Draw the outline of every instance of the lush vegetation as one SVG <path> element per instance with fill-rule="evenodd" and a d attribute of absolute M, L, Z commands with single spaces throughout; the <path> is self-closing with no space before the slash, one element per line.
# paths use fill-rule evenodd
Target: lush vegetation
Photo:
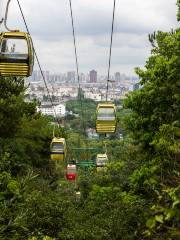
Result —
<path fill-rule="evenodd" d="M 50 118 L 45 117 L 36 112 L 36 103 L 28 103 L 24 101 L 24 84 L 23 79 L 4 78 L 0 76 L 0 239 L 7 240 L 48 240 L 93 239 L 132 240 L 136 239 L 173 240 L 180 239 L 180 116 L 180 30 L 176 29 L 168 33 L 159 31 L 149 37 L 152 45 L 152 53 L 147 62 L 144 70 L 135 69 L 141 80 L 142 89 L 130 93 L 124 104 L 124 108 L 118 111 L 119 125 L 124 136 L 121 140 L 115 137 L 107 138 L 106 143 L 109 163 L 103 171 L 97 172 L 93 169 L 78 171 L 78 179 L 76 186 L 72 183 L 67 182 L 64 177 L 64 166 L 50 161 L 49 154 L 49 145 L 52 138 L 52 127 Z M 71 146 L 82 146 L 103 147 L 104 142 L 95 140 L 89 141 L 78 129 L 82 128 L 81 123 L 80 101 L 70 101 L 67 105 L 67 109 L 78 115 L 68 115 L 65 120 L 67 123 L 66 130 L 59 130 L 61 135 L 66 137 L 69 146 L 68 159 L 72 157 Z M 94 127 L 96 103 L 90 100 L 83 99 L 85 126 Z M 78 187 L 81 193 L 80 199 L 76 197 L 75 191 Z M 180 0 L 177 5 L 180 9 Z M 178 12 L 178 20 L 180 17 L 180 12 Z"/>
<path fill-rule="evenodd" d="M 66 119 L 69 126 L 70 127 L 75 130 L 79 132 L 80 130 L 82 133 L 83 129 L 83 123 L 86 127 L 87 128 L 95 128 L 95 115 L 97 103 L 90 99 L 83 99 L 82 103 L 82 105 L 80 100 L 72 100 L 67 102 L 66 105 L 67 110 L 71 113 L 71 112 L 76 115 L 67 115 L 65 119 Z"/>
<path fill-rule="evenodd" d="M 89 128 L 95 129 L 95 125 L 96 113 L 97 102 L 94 101 L 90 99 L 83 99 L 82 105 L 80 99 L 77 100 L 71 100 L 66 103 L 66 108 L 69 113 L 66 115 L 65 120 L 67 128 L 73 129 L 73 132 L 76 132 L 80 134 L 83 134 L 84 130 L 83 126 L 85 126 L 87 131 L 88 127 Z M 117 138 L 119 133 L 125 135 L 125 132 L 123 127 L 122 124 L 123 119 L 125 115 L 129 114 L 130 110 L 131 109 L 126 109 L 122 108 L 122 101 L 116 101 L 117 109 L 118 126 L 116 134 L 113 136 L 111 136 L 111 140 L 113 138 Z"/>

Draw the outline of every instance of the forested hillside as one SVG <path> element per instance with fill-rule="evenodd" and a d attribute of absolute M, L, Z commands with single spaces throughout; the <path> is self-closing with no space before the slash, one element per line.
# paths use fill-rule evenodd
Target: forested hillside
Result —
<path fill-rule="evenodd" d="M 107 153 L 109 158 L 109 162 L 104 170 L 98 172 L 93 169 L 87 171 L 79 170 L 77 184 L 81 194 L 80 199 L 76 197 L 73 183 L 66 180 L 64 174 L 64 166 L 56 164 L 50 160 L 49 148 L 52 137 L 53 126 L 50 119 L 36 112 L 36 102 L 28 103 L 25 100 L 24 80 L 22 78 L 0 77 L 0 239 L 5 240 L 89 240 L 93 239 L 102 240 L 139 240 L 143 239 L 164 240 L 180 240 L 180 29 L 175 29 L 168 32 L 159 31 L 149 37 L 152 48 L 151 56 L 148 58 L 144 70 L 137 68 L 136 72 L 140 78 L 141 88 L 130 93 L 123 104 L 123 109 L 118 110 L 118 131 L 123 133 L 123 140 L 113 136 L 106 139 Z M 67 109 L 78 115 L 68 115 L 65 119 L 65 129 L 60 129 L 60 136 L 67 138 L 68 150 L 67 157 L 71 158 L 71 147 L 84 146 L 101 147 L 104 141 L 96 139 L 90 140 L 82 133 L 80 122 L 79 101 L 69 101 L 67 105 Z M 96 103 L 88 99 L 84 99 L 85 126 L 93 128 L 95 125 L 95 115 Z M 180 1 L 178 1 L 178 19 L 180 22 Z"/>

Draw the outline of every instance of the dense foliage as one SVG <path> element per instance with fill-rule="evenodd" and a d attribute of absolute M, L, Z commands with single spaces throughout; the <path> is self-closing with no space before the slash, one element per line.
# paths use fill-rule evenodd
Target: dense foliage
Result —
<path fill-rule="evenodd" d="M 147 230 L 144 232 L 145 236 L 149 236 L 154 239 L 175 239 L 180 237 L 179 228 L 179 222 L 180 218 L 179 209 L 179 195 L 180 191 L 179 180 L 180 164 L 179 166 L 180 154 L 180 81 L 180 30 L 178 29 L 169 33 L 157 32 L 154 37 L 152 44 L 153 44 L 152 55 L 146 63 L 146 70 L 135 69 L 140 77 L 143 87 L 141 90 L 133 92 L 126 101 L 125 106 L 133 110 L 132 114 L 126 118 L 126 127 L 138 150 L 138 154 L 142 156 L 136 156 L 136 161 L 140 161 L 140 165 L 132 175 L 130 179 L 133 190 L 137 193 L 141 193 L 151 200 L 150 208 L 151 213 L 146 222 Z"/>
<path fill-rule="evenodd" d="M 95 126 L 95 114 L 97 103 L 90 99 L 83 99 L 83 103 L 82 101 L 78 100 L 71 100 L 66 103 L 66 107 L 69 112 L 75 114 L 76 116 L 68 114 L 66 117 L 67 122 L 68 122 L 70 127 L 79 132 L 84 127 L 82 126 L 83 124 L 88 128 L 94 128 Z M 71 121 L 67 121 L 69 120 L 71 120 Z M 82 102 L 82 104 L 80 103 Z"/>

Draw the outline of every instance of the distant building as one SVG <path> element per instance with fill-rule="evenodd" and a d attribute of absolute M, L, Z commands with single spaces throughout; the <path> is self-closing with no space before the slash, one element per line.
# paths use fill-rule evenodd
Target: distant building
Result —
<path fill-rule="evenodd" d="M 127 78 L 125 74 L 121 74 L 121 80 L 123 80 L 123 81 L 127 79 L 125 78 Z"/>
<path fill-rule="evenodd" d="M 37 72 L 37 80 L 35 81 L 41 81 L 42 77 L 41 71 L 39 69 Z"/>
<path fill-rule="evenodd" d="M 91 71 L 90 72 L 90 82 L 92 83 L 96 83 L 97 81 L 97 71 L 93 70 Z"/>
<path fill-rule="evenodd" d="M 54 109 L 51 104 L 50 103 L 48 104 L 41 104 L 40 108 L 39 106 L 37 110 L 37 111 L 43 113 L 41 114 L 55 116 L 54 110 L 55 110 L 56 114 L 58 115 L 56 116 L 64 116 L 66 111 L 65 109 L 65 105 L 62 104 L 54 105 Z"/>
<path fill-rule="evenodd" d="M 67 81 L 70 82 L 75 82 L 75 71 L 71 71 L 67 72 Z"/>
<path fill-rule="evenodd" d="M 37 78 L 38 74 L 36 70 L 35 69 L 32 73 L 32 74 L 29 78 L 29 80 L 33 82 L 37 81 Z"/>
<path fill-rule="evenodd" d="M 115 80 L 116 82 L 120 82 L 120 72 L 116 72 L 115 75 Z"/>
<path fill-rule="evenodd" d="M 43 81 L 42 80 L 42 76 L 41 71 L 34 70 L 32 73 L 33 74 L 29 77 L 30 81 L 35 82 Z M 49 71 L 44 71 L 42 72 L 45 79 L 45 80 L 49 81 L 50 75 Z"/>
<path fill-rule="evenodd" d="M 50 75 L 49 71 L 45 71 L 44 74 L 45 79 L 49 82 L 50 80 Z"/>
<path fill-rule="evenodd" d="M 84 95 L 86 99 L 87 98 L 92 99 L 95 101 L 101 101 L 102 99 L 102 94 L 98 93 L 94 93 L 89 91 L 85 91 Z"/>
<path fill-rule="evenodd" d="M 79 79 L 81 83 L 86 81 L 86 77 L 84 73 L 80 73 L 79 75 Z"/>
<path fill-rule="evenodd" d="M 95 129 L 90 128 L 86 131 L 88 136 L 90 139 L 97 139 L 98 138 L 98 134 L 97 134 Z"/>

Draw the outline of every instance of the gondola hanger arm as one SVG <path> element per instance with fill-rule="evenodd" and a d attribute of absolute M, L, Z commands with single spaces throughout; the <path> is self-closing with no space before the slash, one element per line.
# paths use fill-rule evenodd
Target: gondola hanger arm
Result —
<path fill-rule="evenodd" d="M 3 23 L 4 19 L 3 17 L 0 21 L 0 25 Z"/>
<path fill-rule="evenodd" d="M 4 21 L 4 25 L 7 30 L 11 32 L 19 32 L 19 30 L 14 30 L 10 29 L 7 25 L 7 21 L 8 15 L 9 5 L 11 1 L 12 0 L 8 0 L 7 2 L 5 16 Z"/>
<path fill-rule="evenodd" d="M 104 143 L 105 153 L 107 156 L 107 145 L 105 140 Z"/>

